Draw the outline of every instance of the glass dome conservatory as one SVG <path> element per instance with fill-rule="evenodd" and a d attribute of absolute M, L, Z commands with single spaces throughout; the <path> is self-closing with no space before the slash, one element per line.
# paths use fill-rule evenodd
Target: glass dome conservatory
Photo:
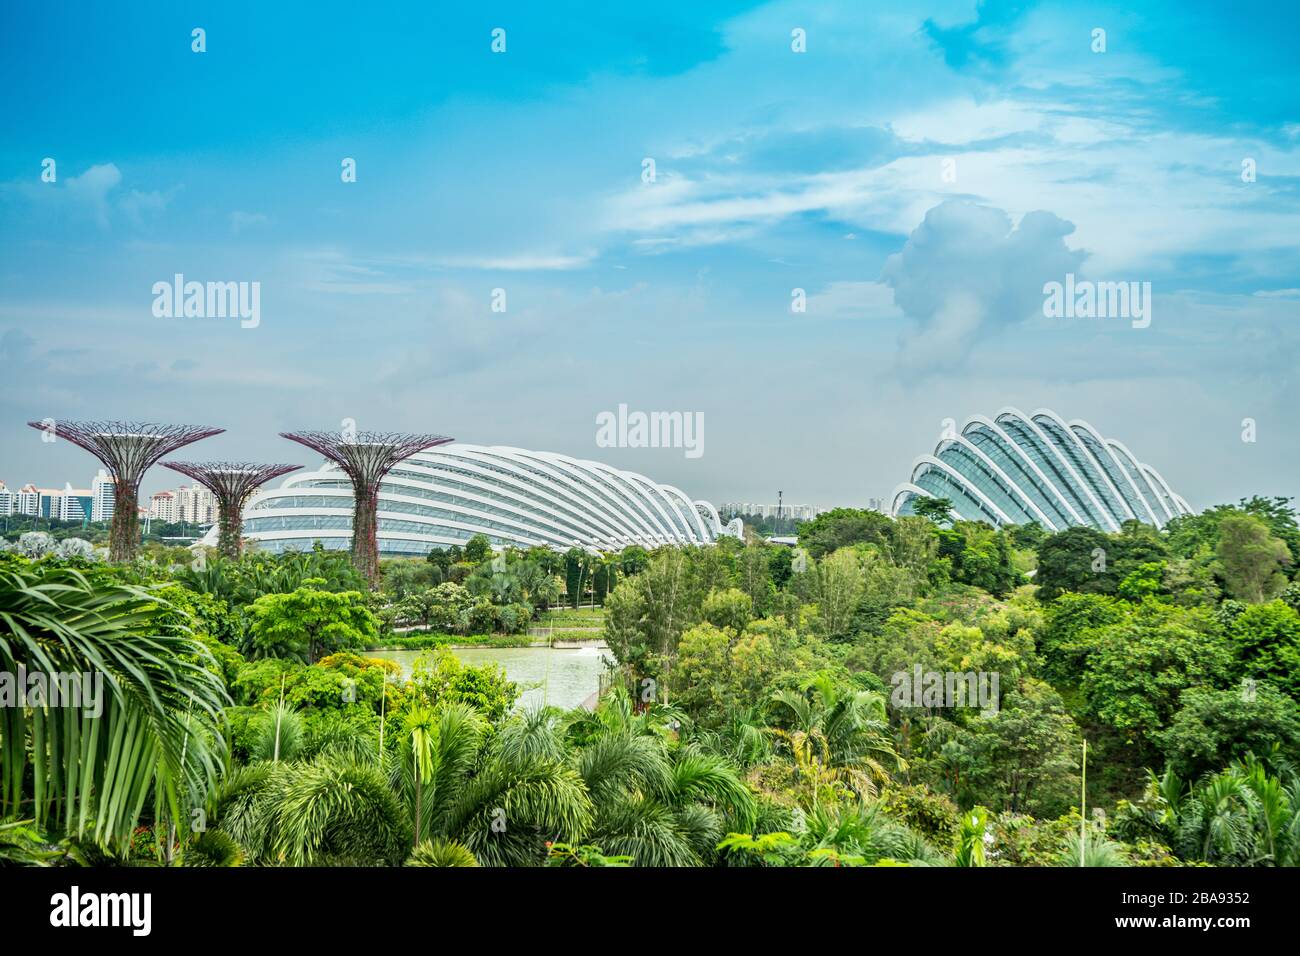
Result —
<path fill-rule="evenodd" d="M 452 545 L 463 545 L 476 534 L 486 535 L 495 547 L 544 545 L 562 551 L 575 546 L 594 551 L 617 551 L 633 543 L 650 549 L 665 544 L 707 544 L 724 535 L 739 536 L 738 521 L 724 526 L 711 503 L 693 500 L 676 487 L 655 482 L 639 474 L 557 454 L 506 447 L 453 443 L 415 454 L 397 465 L 381 482 L 378 509 L 378 544 L 381 555 L 414 556 Z M 317 540 L 327 549 L 346 549 L 351 539 L 352 487 L 346 475 L 329 462 L 318 470 L 297 473 L 275 488 L 261 491 L 245 505 L 243 533 L 261 549 L 273 552 L 310 549 Z"/>
<path fill-rule="evenodd" d="M 1092 425 L 1077 419 L 1067 423 L 1054 412 L 1042 408 L 1028 415 L 1014 408 L 1004 408 L 992 419 L 973 415 L 956 433 L 941 440 L 932 454 L 920 456 L 913 464 L 911 480 L 895 489 L 892 508 L 894 515 L 910 515 L 917 496 L 949 498 L 957 515 L 966 520 L 983 520 L 995 526 L 1036 522 L 1053 532 L 1074 525 L 1086 525 L 1104 531 L 1118 531 L 1123 522 L 1134 519 L 1160 527 L 1173 517 L 1193 511 L 1154 468 L 1139 461 L 1122 442 L 1102 437 Z"/>

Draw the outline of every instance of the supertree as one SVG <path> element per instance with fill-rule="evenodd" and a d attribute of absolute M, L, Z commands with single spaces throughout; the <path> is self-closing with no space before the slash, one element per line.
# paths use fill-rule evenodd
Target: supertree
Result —
<path fill-rule="evenodd" d="M 351 479 L 354 495 L 351 553 L 354 565 L 373 585 L 378 579 L 377 510 L 379 490 L 382 478 L 399 462 L 420 451 L 453 441 L 451 437 L 429 434 L 362 432 L 301 431 L 281 433 L 281 437 L 297 442 L 316 451 L 337 465 Z"/>
<path fill-rule="evenodd" d="M 195 462 L 164 461 L 163 466 L 188 476 L 201 483 L 211 491 L 217 500 L 219 511 L 219 530 L 218 549 L 227 557 L 237 559 L 241 553 L 242 510 L 247 498 L 260 486 L 275 478 L 299 469 L 299 465 L 223 461 Z"/>
<path fill-rule="evenodd" d="M 72 421 L 48 420 L 40 422 L 28 422 L 29 426 L 53 436 L 54 440 L 62 437 L 90 452 L 105 466 L 114 480 L 114 506 L 110 535 L 110 561 L 132 560 L 139 547 L 138 495 L 140 482 L 145 472 L 162 457 L 192 442 L 224 432 L 224 428 L 112 421 Z"/>

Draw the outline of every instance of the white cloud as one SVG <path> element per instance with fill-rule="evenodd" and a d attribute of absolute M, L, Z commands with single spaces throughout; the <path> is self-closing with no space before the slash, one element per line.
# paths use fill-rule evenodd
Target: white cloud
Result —
<path fill-rule="evenodd" d="M 106 228 L 109 223 L 109 211 L 108 194 L 121 183 L 122 175 L 116 164 L 108 163 L 92 166 L 83 173 L 69 178 L 66 184 L 67 193 L 78 201 L 86 204 L 91 208 L 96 219 L 100 226 Z"/>
<path fill-rule="evenodd" d="M 1005 326 L 1018 324 L 1041 310 L 1045 281 L 1062 281 L 1066 273 L 1077 270 L 1084 255 L 1065 246 L 1064 238 L 1073 230 L 1072 224 L 1048 212 L 1029 213 L 1015 225 L 1004 211 L 967 202 L 948 201 L 931 209 L 900 251 L 888 258 L 882 270 L 882 280 L 893 289 L 895 302 L 917 327 L 904 338 L 899 364 L 912 372 L 954 366 L 984 336 Z"/>

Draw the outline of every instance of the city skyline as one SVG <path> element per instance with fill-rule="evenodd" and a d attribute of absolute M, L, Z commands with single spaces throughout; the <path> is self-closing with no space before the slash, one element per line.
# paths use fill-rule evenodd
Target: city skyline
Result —
<path fill-rule="evenodd" d="M 466 442 L 540 448 L 653 475 L 709 500 L 764 501 L 778 487 L 803 500 L 848 505 L 887 495 L 949 420 L 1001 406 L 1066 408 L 1144 452 L 1197 510 L 1252 494 L 1297 496 L 1300 453 L 1289 411 L 1298 404 L 1300 139 L 1286 40 L 1295 12 L 1248 18 L 1157 3 L 1149 9 L 965 2 L 916 13 L 905 3 L 813 11 L 793 3 L 662 4 L 651 11 L 501 8 L 384 13 L 325 3 L 313 19 L 242 4 L 182 11 L 151 4 L 127 11 L 22 8 L 11 13 L 0 77 L 12 96 L 0 149 L 0 399 L 0 470 L 48 485 L 81 469 L 77 451 L 24 429 L 23 421 L 98 413 L 222 423 L 203 453 L 275 461 L 287 454 L 277 431 L 341 425 L 447 432 Z M 696 458 L 676 447 L 602 447 L 598 422 L 622 406 L 707 422 L 707 444 Z M 1047 287 L 1094 289 L 1107 282 L 1133 290 L 1134 316 L 1048 307 Z M 185 316 L 185 282 L 202 284 L 201 314 L 215 295 L 224 317 Z M 168 481 L 154 468 L 141 489 L 146 497 Z M 205 30 L 205 52 L 192 51 L 191 30 Z M 496 28 L 507 31 L 505 52 L 491 51 Z M 355 49 L 342 21 L 366 37 Z"/>
<path fill-rule="evenodd" d="M 70 480 L 53 484 L 30 482 L 12 487 L 0 477 L 0 516 L 17 515 L 67 521 L 108 522 L 112 517 L 115 505 L 114 494 L 114 481 L 105 468 L 99 467 L 88 488 L 75 488 Z M 214 495 L 198 482 L 153 491 L 138 507 L 142 517 L 166 521 L 180 521 L 199 524 L 211 524 L 217 520 L 217 503 Z"/>

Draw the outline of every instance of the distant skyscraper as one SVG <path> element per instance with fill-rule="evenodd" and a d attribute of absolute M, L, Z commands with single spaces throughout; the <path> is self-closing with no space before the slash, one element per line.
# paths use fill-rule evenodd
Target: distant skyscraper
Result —
<path fill-rule="evenodd" d="M 782 501 L 775 505 L 750 502 L 724 502 L 719 509 L 720 514 L 758 516 L 766 518 L 780 518 L 804 521 L 811 520 L 828 509 L 805 504 L 801 505 L 784 505 Z"/>
<path fill-rule="evenodd" d="M 33 484 L 29 483 L 21 488 L 15 495 L 14 513 L 32 516 L 39 515 L 40 492 Z"/>
<path fill-rule="evenodd" d="M 175 517 L 171 520 L 200 524 L 214 524 L 218 516 L 218 505 L 215 497 L 209 489 L 197 483 L 191 486 L 183 485 L 175 490 Z"/>
<path fill-rule="evenodd" d="M 148 515 L 154 520 L 169 523 L 179 520 L 177 516 L 176 495 L 173 491 L 162 491 L 155 493 L 151 496 Z"/>
<path fill-rule="evenodd" d="M 115 484 L 113 478 L 104 469 L 100 469 L 97 474 L 92 480 L 92 513 L 91 520 L 98 522 L 110 520 L 113 513 L 115 497 Z"/>
<path fill-rule="evenodd" d="M 41 517 L 61 521 L 82 521 L 89 520 L 92 510 L 92 492 L 87 489 L 73 489 L 70 483 L 65 483 L 64 489 L 33 489 L 37 492 L 38 498 L 36 514 Z"/>

